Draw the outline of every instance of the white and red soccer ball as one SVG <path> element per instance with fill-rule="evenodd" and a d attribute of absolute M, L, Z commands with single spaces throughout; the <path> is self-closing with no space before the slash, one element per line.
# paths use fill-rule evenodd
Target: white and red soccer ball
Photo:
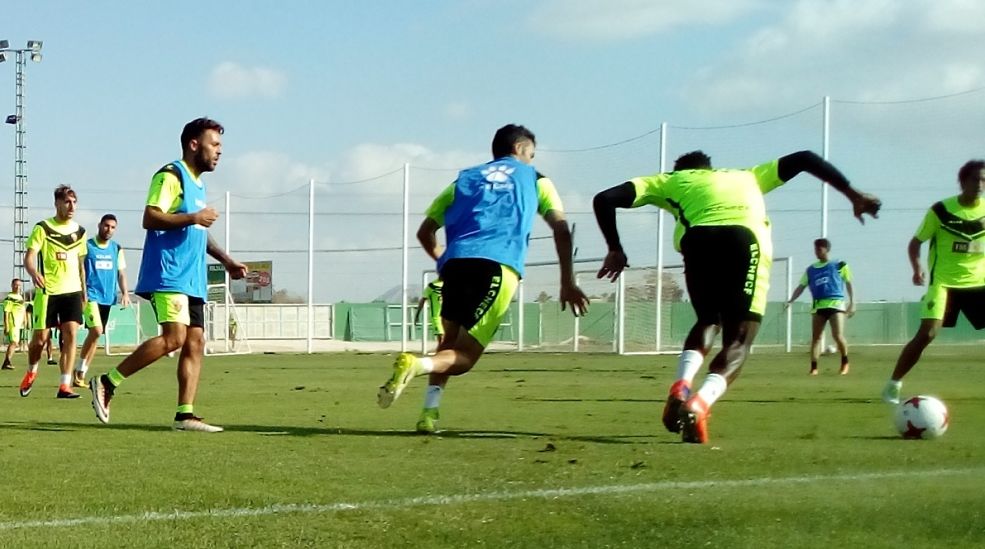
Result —
<path fill-rule="evenodd" d="M 902 437 L 908 439 L 932 439 L 943 435 L 947 430 L 949 422 L 949 413 L 943 402 L 934 397 L 921 395 L 908 398 L 898 405 L 895 412 L 895 425 Z"/>

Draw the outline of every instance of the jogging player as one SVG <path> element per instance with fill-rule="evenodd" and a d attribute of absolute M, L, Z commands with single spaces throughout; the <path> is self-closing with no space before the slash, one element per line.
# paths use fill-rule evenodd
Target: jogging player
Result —
<path fill-rule="evenodd" d="M 76 192 L 66 185 L 61 185 L 54 190 L 55 216 L 37 223 L 28 239 L 24 265 L 35 286 L 33 333 L 28 354 L 29 367 L 20 385 L 19 392 L 24 397 L 29 395 L 37 376 L 37 371 L 43 348 L 50 343 L 51 329 L 59 329 L 59 365 L 61 374 L 56 397 L 62 399 L 73 399 L 80 396 L 72 390 L 71 370 L 75 359 L 77 330 L 81 323 L 85 297 L 85 270 L 83 264 L 86 253 L 86 230 L 73 220 L 77 203 Z"/>
<path fill-rule="evenodd" d="M 218 217 L 217 211 L 206 204 L 206 185 L 199 177 L 204 173 L 214 171 L 221 156 L 223 125 L 209 118 L 198 118 L 185 125 L 181 134 L 182 158 L 163 167 L 153 175 L 143 215 L 143 227 L 147 230 L 136 289 L 136 293 L 150 301 L 161 328 L 161 334 L 146 341 L 107 374 L 91 378 L 92 404 L 98 420 L 109 423 L 110 403 L 115 391 L 127 378 L 171 352 L 180 350 L 177 369 L 178 385 L 177 408 L 172 428 L 183 431 L 222 432 L 223 428 L 206 423 L 195 414 L 194 407 L 204 352 L 204 306 L 206 295 L 206 253 L 218 260 L 235 280 L 246 275 L 246 266 L 234 260 L 214 242 L 207 230 Z"/>
<path fill-rule="evenodd" d="M 11 282 L 11 291 L 5 297 L 3 301 L 4 325 L 4 334 L 7 346 L 4 360 L 0 368 L 7 370 L 14 369 L 11 362 L 13 355 L 20 343 L 21 330 L 24 324 L 25 310 L 25 301 L 21 292 L 22 284 L 20 279 L 14 278 Z"/>
<path fill-rule="evenodd" d="M 105 214 L 100 220 L 97 236 L 86 241 L 87 253 L 85 262 L 87 303 L 84 313 L 85 324 L 88 332 L 82 347 L 81 355 L 75 368 L 73 384 L 77 387 L 86 387 L 85 375 L 95 356 L 99 338 L 106 330 L 111 309 L 117 302 L 117 291 L 121 294 L 120 305 L 127 308 L 130 304 L 126 275 L 126 263 L 122 247 L 112 239 L 117 227 L 117 218 L 112 214 Z"/>

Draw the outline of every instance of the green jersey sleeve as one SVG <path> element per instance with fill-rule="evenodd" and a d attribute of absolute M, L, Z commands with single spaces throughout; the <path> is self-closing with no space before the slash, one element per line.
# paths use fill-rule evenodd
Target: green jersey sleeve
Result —
<path fill-rule="evenodd" d="M 922 242 L 929 240 L 941 226 L 939 219 L 932 209 L 929 209 L 926 214 L 914 237 L 918 240 Z"/>
<path fill-rule="evenodd" d="M 36 251 L 40 251 L 45 240 L 45 233 L 42 227 L 38 225 L 35 225 L 32 230 L 27 242 L 27 249 Z"/>
<path fill-rule="evenodd" d="M 452 204 L 454 200 L 455 190 L 455 185 L 453 182 L 443 190 L 434 200 L 425 213 L 426 216 L 434 221 L 440 226 L 444 226 L 444 215 L 447 210 Z"/>
<path fill-rule="evenodd" d="M 758 185 L 762 193 L 765 194 L 784 184 L 784 181 L 779 177 L 778 170 L 778 160 L 775 160 L 756 166 L 748 170 L 755 176 Z"/>
<path fill-rule="evenodd" d="M 166 213 L 174 213 L 181 204 L 182 196 L 181 184 L 178 178 L 173 174 L 166 172 L 158 172 L 152 179 L 146 203 L 147 206 L 155 207 Z"/>
<path fill-rule="evenodd" d="M 563 213 L 563 205 L 555 186 L 549 177 L 541 176 L 537 179 L 538 212 L 542 217 L 550 211 L 556 211 Z"/>
<path fill-rule="evenodd" d="M 631 207 L 635 208 L 647 205 L 651 205 L 674 212 L 667 200 L 667 196 L 665 190 L 664 185 L 670 177 L 670 173 L 661 173 L 650 176 L 637 177 L 630 180 L 634 187 L 636 196 Z"/>
<path fill-rule="evenodd" d="M 801 277 L 799 282 L 798 285 L 806 287 L 809 286 L 809 281 L 806 269 Z"/>
<path fill-rule="evenodd" d="M 845 282 L 852 282 L 852 273 L 850 268 L 846 262 L 842 262 L 839 269 L 839 273 Z"/>

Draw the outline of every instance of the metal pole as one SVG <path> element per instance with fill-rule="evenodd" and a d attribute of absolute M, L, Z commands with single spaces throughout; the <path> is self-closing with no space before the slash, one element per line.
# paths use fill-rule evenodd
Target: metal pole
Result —
<path fill-rule="evenodd" d="M 26 199 L 28 174 L 27 170 L 26 147 L 25 111 L 26 79 L 25 75 L 26 55 L 25 50 L 16 50 L 15 109 L 15 141 L 14 224 L 14 276 L 23 281 L 27 282 L 27 274 L 24 265 L 24 256 L 26 251 L 27 229 L 28 224 Z"/>
<path fill-rule="evenodd" d="M 785 350 L 789 354 L 792 350 L 792 315 L 793 303 L 786 309 L 786 327 Z M 792 257 L 786 257 L 786 291 L 785 296 L 788 296 L 792 295 L 793 282 L 792 283 L 794 262 Z"/>
<path fill-rule="evenodd" d="M 403 229 L 402 262 L 401 303 L 401 352 L 407 352 L 407 333 L 408 291 L 409 261 L 408 257 L 409 243 L 409 196 L 410 174 L 410 164 L 405 162 L 403 173 Z"/>
<path fill-rule="evenodd" d="M 822 156 L 825 160 L 829 159 L 830 149 L 830 96 L 825 96 L 823 100 L 823 124 L 822 147 Z M 822 181 L 822 193 L 821 208 L 822 212 L 821 225 L 821 237 L 826 237 L 828 233 L 828 185 Z"/>
<path fill-rule="evenodd" d="M 656 299 L 655 336 L 655 350 L 660 352 L 662 345 L 662 340 L 661 336 L 662 330 L 663 275 L 664 235 L 664 211 L 658 208 L 657 233 L 657 261 Z M 668 123 L 662 122 L 660 129 L 659 169 L 661 173 L 666 172 L 666 157 L 667 153 L 666 148 Z"/>
<path fill-rule="evenodd" d="M 313 351 L 313 336 L 314 308 L 313 289 L 314 255 L 314 190 L 315 182 L 313 178 L 309 182 L 308 232 L 308 270 L 307 275 L 308 279 L 307 290 L 308 297 L 307 312 L 307 341 L 306 352 L 310 355 Z"/>
<path fill-rule="evenodd" d="M 225 216 L 224 225 L 224 243 L 226 250 L 232 256 L 230 238 L 230 191 L 225 191 L 224 212 Z M 231 293 L 229 272 L 224 269 L 224 283 L 226 292 Z"/>

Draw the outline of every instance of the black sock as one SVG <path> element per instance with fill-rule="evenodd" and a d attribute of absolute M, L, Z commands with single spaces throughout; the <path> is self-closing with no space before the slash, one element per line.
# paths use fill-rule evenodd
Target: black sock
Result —
<path fill-rule="evenodd" d="M 817 362 L 816 360 L 812 360 L 811 363 L 811 370 L 817 370 Z"/>
<path fill-rule="evenodd" d="M 841 356 L 841 365 L 844 365 L 849 363 L 849 359 L 847 354 Z"/>

